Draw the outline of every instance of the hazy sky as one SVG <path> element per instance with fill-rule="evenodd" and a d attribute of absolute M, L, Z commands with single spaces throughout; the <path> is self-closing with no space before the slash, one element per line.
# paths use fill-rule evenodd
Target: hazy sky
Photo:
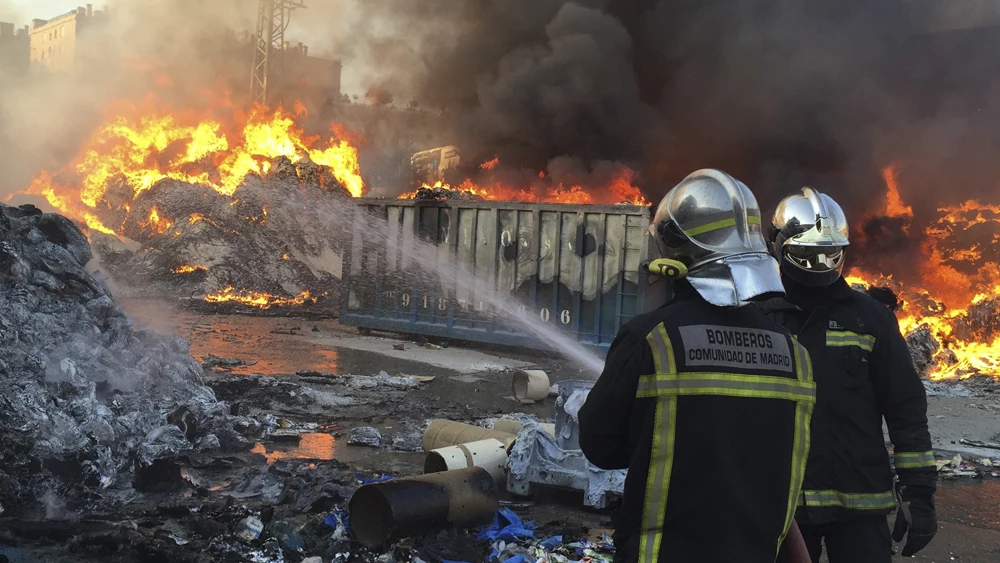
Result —
<path fill-rule="evenodd" d="M 90 2 L 98 10 L 111 2 L 107 0 L 0 0 L 0 21 L 8 21 L 20 26 L 28 25 L 33 18 L 48 19 L 67 13 Z M 335 57 L 339 54 L 328 52 L 323 47 L 325 37 L 316 35 L 298 25 L 294 16 L 289 31 L 288 39 L 295 41 L 304 41 L 310 45 L 312 54 L 328 57 Z M 349 93 L 362 93 L 364 88 L 361 82 L 362 78 L 353 64 L 347 63 L 344 68 L 342 90 Z M 256 0 L 247 0 L 247 21 L 233 24 L 238 29 L 249 28 L 255 16 Z M 332 0 L 319 0 L 327 3 Z"/>
<path fill-rule="evenodd" d="M 70 11 L 86 4 L 87 0 L 6 0 L 6 2 L 0 1 L 0 5 L 6 4 L 20 16 L 20 21 L 14 23 L 25 25 L 33 18 L 47 19 Z M 103 6 L 104 2 L 100 1 L 89 0 L 96 8 Z"/>

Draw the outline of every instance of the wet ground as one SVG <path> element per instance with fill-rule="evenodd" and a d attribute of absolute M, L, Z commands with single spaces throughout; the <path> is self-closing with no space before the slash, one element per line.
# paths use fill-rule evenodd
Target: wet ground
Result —
<path fill-rule="evenodd" d="M 409 475 L 422 473 L 423 456 L 419 444 L 420 429 L 433 417 L 472 422 L 518 412 L 551 418 L 552 404 L 521 405 L 510 398 L 511 367 L 538 367 L 546 370 L 554 381 L 582 378 L 581 371 L 566 361 L 517 351 L 475 350 L 361 335 L 332 321 L 234 316 L 215 316 L 177 310 L 153 301 L 131 301 L 122 306 L 138 325 L 147 324 L 162 333 L 176 334 L 190 341 L 192 355 L 203 361 L 210 355 L 245 360 L 248 365 L 208 372 L 209 381 L 219 397 L 252 414 L 270 414 L 296 424 L 315 424 L 297 440 L 259 442 L 248 455 L 188 468 L 186 475 L 197 486 L 192 494 L 205 496 L 208 505 L 229 502 L 224 498 L 261 501 L 260 492 L 253 492 L 248 475 L 262 473 L 343 471 L 372 475 Z M 943 482 L 937 499 L 942 529 L 934 543 L 915 559 L 923 561 L 1000 562 L 1000 478 L 991 480 Z M 581 530 L 610 527 L 609 514 L 582 510 L 580 494 L 549 491 L 518 507 L 524 515 L 552 528 Z M 347 375 L 375 375 L 384 370 L 390 375 L 422 376 L 426 378 L 418 388 L 404 392 L 350 389 Z M 381 430 L 386 447 L 372 448 L 347 444 L 352 427 L 373 426 Z M 302 386 L 323 397 L 351 397 L 349 404 L 328 404 L 318 399 L 302 400 Z M 9 553 L 10 561 L 61 561 L 50 556 L 28 559 L 21 554 Z M 162 529 L 170 519 L 160 516 L 157 525 Z M 955 408 L 949 407 L 949 417 L 960 418 Z M 90 561 L 80 556 L 69 560 Z"/>

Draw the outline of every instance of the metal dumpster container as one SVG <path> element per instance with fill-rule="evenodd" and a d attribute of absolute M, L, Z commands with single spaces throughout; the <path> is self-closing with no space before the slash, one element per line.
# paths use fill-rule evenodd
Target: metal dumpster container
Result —
<path fill-rule="evenodd" d="M 622 324 L 637 314 L 663 304 L 667 297 L 667 285 L 661 278 L 643 273 L 641 265 L 648 259 L 649 208 L 626 205 L 578 205 L 490 202 L 359 199 L 344 259 L 341 322 L 355 327 L 541 349 L 547 344 L 523 329 L 525 315 L 555 326 L 580 343 L 604 353 Z"/>

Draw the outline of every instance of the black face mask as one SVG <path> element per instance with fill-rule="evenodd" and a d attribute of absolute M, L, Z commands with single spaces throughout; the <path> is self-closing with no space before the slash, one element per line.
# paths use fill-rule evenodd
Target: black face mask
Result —
<path fill-rule="evenodd" d="M 786 290 L 786 299 L 807 313 L 811 313 L 815 308 L 828 302 L 831 297 L 832 285 L 822 286 L 809 285 L 804 284 L 789 276 L 783 275 L 782 280 Z"/>

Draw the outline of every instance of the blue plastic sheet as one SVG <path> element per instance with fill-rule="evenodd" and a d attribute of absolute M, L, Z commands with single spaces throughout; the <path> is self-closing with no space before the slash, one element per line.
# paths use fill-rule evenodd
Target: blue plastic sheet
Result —
<path fill-rule="evenodd" d="M 389 481 L 393 479 L 393 477 L 389 475 L 383 475 L 378 477 L 372 478 L 367 477 L 360 473 L 356 475 L 357 480 L 360 484 L 365 485 Z"/>
<path fill-rule="evenodd" d="M 556 536 L 553 536 L 546 540 L 540 543 L 540 547 L 544 548 L 547 551 L 552 551 L 563 543 L 563 538 L 560 534 Z"/>
<path fill-rule="evenodd" d="M 513 511 L 507 508 L 497 510 L 493 524 L 481 532 L 477 538 L 480 542 L 486 540 L 493 542 L 500 540 L 508 542 L 523 538 L 533 538 L 536 525 L 533 521 L 523 522 Z"/>
<path fill-rule="evenodd" d="M 343 510 L 339 508 L 336 508 L 327 515 L 322 523 L 336 530 L 341 523 L 344 526 L 345 530 L 350 531 L 349 515 Z"/>

